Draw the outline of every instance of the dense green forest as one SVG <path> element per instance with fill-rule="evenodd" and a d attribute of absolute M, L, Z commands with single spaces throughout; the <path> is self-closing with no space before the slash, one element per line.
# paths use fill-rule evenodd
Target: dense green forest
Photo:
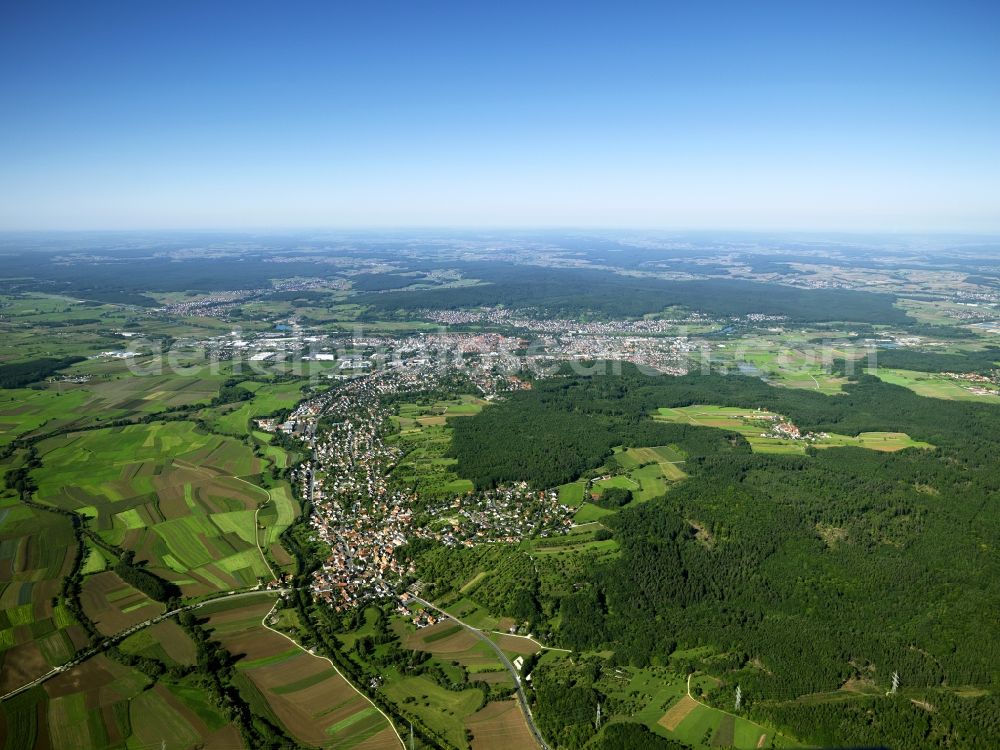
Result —
<path fill-rule="evenodd" d="M 987 373 L 998 368 L 997 361 L 1000 357 L 1000 348 L 990 347 L 982 350 L 957 353 L 932 352 L 907 349 L 878 349 L 875 362 L 878 367 L 912 370 L 924 372 L 970 372 Z"/>
<path fill-rule="evenodd" d="M 608 725 L 601 734 L 597 742 L 597 749 L 602 750 L 683 750 L 688 747 L 684 744 L 655 735 L 644 725 L 632 722 L 622 722 Z"/>
<path fill-rule="evenodd" d="M 840 289 L 804 289 L 781 285 L 730 279 L 679 281 L 631 277 L 590 269 L 531 269 L 529 273 L 526 267 L 495 263 L 475 266 L 476 278 L 486 283 L 455 288 L 367 294 L 356 298 L 359 304 L 367 305 L 376 318 L 400 310 L 411 311 L 429 308 L 449 309 L 500 305 L 543 309 L 552 314 L 572 317 L 587 312 L 609 317 L 640 317 L 645 314 L 660 312 L 669 306 L 679 306 L 721 317 L 739 316 L 755 313 L 783 316 L 794 322 L 848 321 L 893 324 L 911 322 L 905 312 L 894 306 L 895 298 L 891 295 Z"/>
<path fill-rule="evenodd" d="M 717 452 L 748 451 L 749 447 L 739 435 L 689 425 L 657 423 L 642 415 L 607 414 L 597 411 L 574 411 L 559 402 L 567 393 L 554 392 L 544 389 L 512 398 L 499 409 L 487 409 L 473 419 L 455 420 L 452 453 L 458 460 L 457 470 L 460 475 L 470 479 L 480 488 L 492 487 L 504 482 L 526 480 L 541 489 L 573 480 L 586 470 L 600 465 L 617 445 L 639 446 L 684 443 L 691 446 L 697 455 Z M 571 381 L 561 379 L 557 384 L 569 386 Z"/>
<path fill-rule="evenodd" d="M 831 705 L 796 718 L 766 706 L 798 695 L 836 689 L 849 679 L 865 678 L 886 689 L 892 672 L 899 671 L 906 686 L 938 691 L 963 684 L 1000 688 L 1000 638 L 995 613 L 1000 610 L 1000 565 L 994 548 L 1000 533 L 996 504 L 1000 487 L 1000 409 L 990 405 L 927 399 L 865 375 L 846 385 L 844 394 L 828 396 L 812 391 L 776 388 L 743 376 L 656 377 L 626 367 L 620 375 L 547 379 L 455 426 L 455 449 L 461 472 L 482 486 L 516 477 L 544 487 L 601 464 L 613 444 L 649 445 L 676 443 L 689 455 L 684 469 L 691 475 L 662 498 L 628 506 L 604 520 L 620 545 L 621 555 L 591 568 L 584 584 L 557 603 L 560 640 L 574 650 L 613 648 L 615 661 L 639 666 L 663 662 L 677 646 L 710 645 L 727 657 L 702 668 L 717 672 L 730 686 L 738 682 L 759 707 L 822 742 L 827 727 L 842 721 L 838 736 L 874 743 L 892 736 L 889 725 L 864 729 L 866 713 L 852 706 Z M 809 449 L 806 455 L 755 454 L 741 437 L 716 429 L 691 427 L 667 434 L 647 416 L 659 407 L 701 404 L 765 408 L 786 415 L 803 429 L 851 434 L 881 430 L 906 432 L 937 447 L 883 453 L 856 448 Z M 955 716 L 1000 710 L 996 697 L 985 696 L 977 708 L 956 698 Z M 932 748 L 954 741 L 954 733 L 937 720 Z M 550 456 L 561 457 L 556 470 L 550 469 Z"/>
<path fill-rule="evenodd" d="M 1000 715 L 995 698 L 987 696 L 971 696 L 959 697 L 944 691 L 926 694 L 919 705 L 912 700 L 885 696 L 872 696 L 848 702 L 805 704 L 801 703 L 763 704 L 754 708 L 752 713 L 784 727 L 812 727 L 812 740 L 826 747 L 856 746 L 861 747 L 887 746 L 894 748 L 919 748 L 960 747 L 981 750 L 994 750 L 1000 735 Z"/>
<path fill-rule="evenodd" d="M 0 365 L 0 388 L 19 388 L 50 376 L 58 371 L 78 362 L 83 361 L 83 357 L 76 357 L 50 358 L 41 358 L 25 362 L 20 362 Z"/>

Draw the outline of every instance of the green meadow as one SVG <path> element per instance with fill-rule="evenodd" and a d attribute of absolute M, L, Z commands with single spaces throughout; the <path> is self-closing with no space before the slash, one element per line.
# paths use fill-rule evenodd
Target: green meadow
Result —
<path fill-rule="evenodd" d="M 837 447 L 857 447 L 880 451 L 896 451 L 908 448 L 933 448 L 929 443 L 914 440 L 904 433 L 888 432 L 866 432 L 853 436 L 829 433 L 814 440 L 795 439 L 771 436 L 773 426 L 779 422 L 775 415 L 764 410 L 706 405 L 694 405 L 686 407 L 660 408 L 654 418 L 663 421 L 720 428 L 739 433 L 749 442 L 754 452 L 804 454 L 808 445 L 819 449 Z"/>
<path fill-rule="evenodd" d="M 453 399 L 399 404 L 392 421 L 398 432 L 388 437 L 388 442 L 394 443 L 404 450 L 405 454 L 393 471 L 393 478 L 405 486 L 413 487 L 423 495 L 434 496 L 444 496 L 464 493 L 473 489 L 473 483 L 459 477 L 454 470 L 457 461 L 447 455 L 451 444 L 452 431 L 448 424 L 449 419 L 471 416 L 480 412 L 486 402 L 472 395 L 462 395 Z"/>

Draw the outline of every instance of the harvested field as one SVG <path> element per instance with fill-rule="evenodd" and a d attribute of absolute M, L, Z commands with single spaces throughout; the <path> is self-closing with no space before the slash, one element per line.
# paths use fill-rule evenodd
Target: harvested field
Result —
<path fill-rule="evenodd" d="M 13 646 L 0 654 L 0 691 L 4 692 L 18 687 L 49 671 L 51 667 L 42 653 L 37 642 L 29 641 Z"/>
<path fill-rule="evenodd" d="M 687 695 L 683 695 L 664 715 L 657 723 L 669 731 L 675 731 L 680 724 L 699 704 Z"/>
<path fill-rule="evenodd" d="M 465 720 L 465 726 L 472 733 L 471 750 L 509 750 L 535 747 L 536 743 L 528 727 L 518 704 L 514 699 L 490 703 Z"/>
<path fill-rule="evenodd" d="M 498 664 L 496 654 L 472 632 L 458 625 L 450 620 L 443 620 L 435 625 L 404 635 L 402 641 L 404 647 L 414 650 L 429 652 L 446 661 L 456 661 L 465 666 Z"/>
<path fill-rule="evenodd" d="M 94 622 L 100 632 L 105 635 L 115 634 L 164 612 L 164 606 L 126 583 L 112 571 L 106 571 L 85 578 L 81 599 L 85 612 Z"/>
<path fill-rule="evenodd" d="M 207 616 L 214 635 L 230 652 L 239 657 L 237 668 L 267 702 L 268 708 L 287 730 L 301 742 L 323 747 L 351 748 L 361 746 L 372 750 L 399 746 L 399 742 L 384 716 L 346 680 L 335 669 L 328 660 L 309 654 L 287 638 L 262 626 L 261 619 L 271 610 L 273 599 L 215 611 Z M 253 704 L 252 695 L 246 698 Z"/>
<path fill-rule="evenodd" d="M 491 634 L 491 639 L 499 645 L 504 652 L 525 655 L 537 653 L 541 650 L 538 644 L 527 638 L 504 634 Z"/>

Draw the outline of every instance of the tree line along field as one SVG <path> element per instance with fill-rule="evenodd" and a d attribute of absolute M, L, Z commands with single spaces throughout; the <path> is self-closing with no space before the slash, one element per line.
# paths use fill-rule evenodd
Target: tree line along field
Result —
<path fill-rule="evenodd" d="M 393 480 L 405 486 L 415 488 L 421 496 L 436 497 L 462 493 L 472 489 L 472 483 L 454 473 L 455 459 L 447 455 L 451 444 L 451 422 L 458 418 L 472 416 L 480 412 L 487 402 L 475 396 L 463 394 L 449 399 L 427 399 L 422 403 L 404 402 L 396 405 L 396 413 L 391 418 L 397 432 L 389 436 L 388 441 L 397 445 L 406 452 L 393 471 Z"/>
<path fill-rule="evenodd" d="M 577 527 L 564 538 L 531 539 L 511 549 L 432 561 L 449 610 L 478 627 L 502 630 L 527 623 L 545 643 L 575 648 L 572 659 L 552 650 L 539 655 L 538 678 L 554 677 L 540 711 L 553 735 L 571 748 L 593 719 L 593 699 L 601 699 L 610 725 L 639 721 L 662 738 L 680 739 L 694 746 L 750 746 L 780 744 L 780 728 L 817 737 L 840 721 L 853 731 L 869 709 L 883 713 L 885 670 L 881 661 L 866 666 L 878 696 L 838 687 L 841 673 L 829 665 L 842 655 L 848 634 L 817 627 L 818 611 L 834 595 L 853 624 L 867 622 L 856 600 L 896 578 L 887 604 L 907 613 L 906 585 L 925 585 L 956 611 L 931 624 L 889 617 L 885 644 L 859 637 L 860 651 L 883 656 L 909 639 L 931 656 L 909 654 L 900 670 L 925 682 L 905 688 L 890 722 L 927 721 L 935 737 L 985 721 L 994 706 L 988 680 L 955 688 L 956 675 L 977 675 L 963 648 L 982 608 L 948 590 L 971 581 L 984 602 L 995 597 L 984 576 L 991 563 L 968 553 L 993 538 L 993 520 L 970 512 L 962 472 L 970 471 L 972 492 L 983 492 L 993 445 L 969 439 L 936 408 L 846 377 L 837 386 L 851 406 L 841 409 L 814 394 L 777 396 L 746 381 L 679 379 L 674 391 L 624 379 L 582 394 L 576 385 L 536 383 L 545 403 L 520 393 L 488 409 L 468 395 L 400 405 L 395 419 L 409 454 L 395 480 L 446 493 L 494 483 L 521 472 L 580 508 Z M 16 390 L 32 408 L 0 404 L 0 444 L 19 434 L 75 428 L 36 443 L 42 463 L 37 500 L 89 518 L 80 601 L 101 634 L 115 632 L 164 608 L 115 572 L 117 556 L 98 541 L 137 553 L 135 558 L 194 597 L 252 585 L 267 572 L 256 543 L 287 573 L 298 567 L 279 536 L 300 511 L 279 471 L 290 458 L 267 434 L 246 432 L 253 417 L 294 404 L 301 396 L 296 382 L 242 383 L 254 396 L 249 402 L 189 409 L 174 420 L 87 430 L 105 419 L 154 415 L 163 406 L 205 405 L 227 379 L 136 378 L 112 362 L 94 362 L 91 383 Z M 154 681 L 139 667 L 101 655 L 0 707 L 0 733 L 15 747 L 156 747 L 165 731 L 185 742 L 234 747 L 244 741 L 199 680 L 169 674 Z M 448 624 L 417 632 L 390 618 L 391 644 L 369 613 L 335 633 L 363 676 L 389 676 L 381 695 L 455 745 L 493 748 L 514 730 L 510 701 L 481 702 L 512 684 L 482 642 L 473 643 Z M 198 612 L 234 660 L 232 680 L 245 703 L 291 738 L 312 744 L 357 747 L 397 746 L 360 695 L 347 700 L 332 666 L 259 625 L 275 597 L 222 601 Z M 74 537 L 70 519 L 22 504 L 9 492 L 0 498 L 0 643 L 3 678 L 14 686 L 64 660 L 88 638 L 59 600 L 59 582 L 72 567 Z M 737 414 L 756 408 L 772 409 L 843 440 L 819 456 L 803 449 L 776 456 L 762 450 Z M 171 620 L 140 631 L 119 644 L 122 654 L 179 669 L 198 665 L 204 654 L 190 633 Z M 774 634 L 780 627 L 792 639 L 815 639 L 818 664 L 803 667 Z M 481 420 L 502 438 L 521 430 L 513 446 L 472 459 L 469 446 L 484 439 Z M 698 701 L 669 731 L 660 721 L 684 700 L 682 675 L 693 669 Z M 583 494 L 628 487 L 635 499 L 622 509 L 602 508 Z M 714 409 L 715 424 L 658 419 L 664 404 L 677 411 Z M 550 697 L 579 686 L 587 712 L 569 715 Z M 307 628 L 289 602 L 273 625 L 300 638 Z M 946 562 L 930 540 L 946 523 L 954 526 L 943 538 L 966 561 Z M 984 411 L 958 411 L 975 436 L 992 425 Z M 510 656 L 536 653 L 531 641 L 498 636 Z M 736 681 L 747 688 L 747 710 L 727 719 Z M 37 550 L 34 528 L 60 541 L 59 556 Z M 796 669 L 795 692 L 782 696 L 775 682 Z M 563 666 L 582 659 L 600 664 L 592 676 Z M 680 567 L 690 586 L 658 566 L 661 557 Z M 930 656 L 941 662 L 942 685 L 932 684 Z M 885 568 L 866 578 L 855 573 L 874 561 Z M 839 483 L 850 503 L 844 504 L 825 485 Z M 645 599 L 650 608 L 626 612 L 632 599 Z M 526 457 L 537 438 L 549 452 Z M 13 468 L 24 454 L 20 448 L 2 464 Z M 969 629 L 952 630 L 960 615 L 970 618 Z M 609 731 L 585 739 L 599 749 Z M 963 463 L 955 464 L 957 450 L 969 447 Z M 933 568 L 951 571 L 945 583 Z"/>
<path fill-rule="evenodd" d="M 754 452 L 767 453 L 793 453 L 804 454 L 807 447 L 823 448 L 840 447 L 857 447 L 889 452 L 910 448 L 934 448 L 931 444 L 913 439 L 901 432 L 861 432 L 854 436 L 830 433 L 810 441 L 776 437 L 770 434 L 777 423 L 777 415 L 762 409 L 751 410 L 738 408 L 707 405 L 692 405 L 683 407 L 660 408 L 653 418 L 658 420 L 724 429 L 740 434 L 746 439 Z"/>
<path fill-rule="evenodd" d="M 266 383 L 245 381 L 240 385 L 254 394 L 253 398 L 235 406 L 214 410 L 211 421 L 212 431 L 242 438 L 252 429 L 251 420 L 286 409 L 291 410 L 302 398 L 302 383 L 293 380 L 288 382 Z"/>
<path fill-rule="evenodd" d="M 19 436 L 90 426 L 99 421 L 145 417 L 165 409 L 210 402 L 229 375 L 224 373 L 201 373 L 196 376 L 182 377 L 171 375 L 132 375 L 121 361 L 83 363 L 74 368 L 74 374 L 92 374 L 92 380 L 85 383 L 52 383 L 42 389 L 24 388 L 0 391 L 0 447 Z"/>
<path fill-rule="evenodd" d="M 885 382 L 905 387 L 922 396 L 951 400 L 975 401 L 1000 405 L 1000 396 L 994 386 L 985 387 L 977 383 L 968 383 L 936 373 L 931 373 L 880 366 L 876 369 L 868 371 Z M 969 386 L 978 386 L 983 392 L 972 392 Z"/>
<path fill-rule="evenodd" d="M 734 715 L 702 703 L 697 679 L 694 688 L 699 700 L 686 699 L 684 675 L 688 656 L 679 650 L 667 667 L 642 667 L 608 665 L 606 653 L 541 650 L 537 640 L 496 635 L 515 648 L 509 655 L 540 655 L 532 675 L 552 682 L 552 692 L 561 693 L 571 684 L 577 689 L 591 683 L 600 692 L 606 722 L 642 722 L 663 737 L 675 739 L 693 747 L 798 747 L 798 743 L 772 725 Z M 569 703 L 549 702 L 546 689 L 529 684 L 529 695 L 536 697 L 535 713 L 551 746 L 578 747 L 571 726 L 592 727 L 582 738 L 594 738 L 589 747 L 601 747 L 601 737 L 592 731 L 596 706 L 586 689 Z M 489 664 L 488 654 L 481 648 L 481 641 L 449 620 L 419 631 L 398 626 L 405 647 L 431 653 L 472 670 Z M 504 630 L 513 622 L 511 618 L 498 618 L 474 600 L 477 588 L 504 566 L 488 555 L 475 567 L 463 570 L 460 577 L 467 576 L 470 570 L 481 570 L 466 582 L 454 586 L 460 597 L 447 606 L 449 612 L 483 631 Z M 555 554 L 586 554 L 593 544 L 593 529 L 578 528 L 566 538 L 538 539 L 528 545 L 540 578 L 540 595 L 547 600 L 557 589 L 551 586 L 553 576 L 559 577 L 559 567 L 553 563 Z M 504 703 L 490 703 L 485 710 L 466 718 L 463 725 L 473 731 L 472 747 L 494 747 L 505 740 L 497 732 L 513 730 L 490 725 L 477 735 L 479 713 L 492 717 L 503 710 Z M 571 594 L 582 568 L 563 577 L 561 595 Z M 434 705 L 433 697 L 425 694 L 429 707 Z M 718 685 L 718 681 L 706 678 L 707 685 Z"/>
<path fill-rule="evenodd" d="M 62 577 L 68 574 L 72 566 L 75 549 L 73 532 L 67 519 L 25 507 L 7 495 L 0 503 L 0 695 L 69 660 L 75 651 L 86 643 L 86 635 L 62 604 L 57 603 Z"/>
<path fill-rule="evenodd" d="M 144 673 L 99 654 L 38 687 L 16 696 L 0 705 L 0 733 L 9 748 L 96 748 L 157 747 L 165 736 L 180 746 L 192 746 L 202 741 L 209 747 L 240 747 L 240 737 L 235 727 L 220 710 L 212 706 L 207 693 L 192 679 L 151 681 Z"/>
<path fill-rule="evenodd" d="M 212 632 L 231 653 L 240 655 L 236 665 L 240 689 L 250 695 L 254 710 L 270 717 L 299 741 L 311 747 L 360 748 L 367 750 L 387 750 L 398 748 L 400 744 L 396 734 L 383 714 L 348 682 L 328 660 L 314 656 L 285 636 L 260 626 L 261 622 L 272 616 L 273 598 L 249 604 L 223 601 L 206 606 L 203 611 Z"/>
<path fill-rule="evenodd" d="M 195 375 L 150 372 L 150 362 L 141 357 L 127 363 L 150 374 L 135 375 L 122 360 L 87 360 L 72 365 L 70 375 L 90 377 L 88 382 L 56 382 L 0 392 L 0 447 L 14 443 L 0 458 L 3 469 L 20 469 L 32 450 L 33 506 L 20 502 L 14 489 L 0 493 L 0 684 L 3 694 L 64 663 L 93 639 L 67 608 L 61 588 L 74 569 L 77 549 L 71 512 L 85 523 L 80 562 L 79 611 L 97 636 L 116 634 L 163 611 L 164 607 L 118 575 L 123 553 L 134 554 L 138 566 L 178 585 L 185 600 L 253 586 L 271 575 L 258 543 L 275 571 L 294 572 L 297 563 L 284 548 L 280 536 L 301 512 L 282 474 L 294 456 L 272 442 L 272 435 L 250 432 L 252 418 L 292 407 L 302 398 L 301 381 L 242 381 L 251 398 L 234 406 L 213 403 L 233 374 L 225 363 L 216 373 L 201 367 Z M 218 706 L 218 697 L 201 682 L 205 665 L 189 634 L 171 619 L 143 629 L 99 654 L 0 705 L 0 747 L 96 748 L 157 746 L 164 737 L 173 746 L 237 747 L 248 743 L 247 735 Z M 362 710 L 343 705 L 321 745 L 373 748 L 399 745 L 384 718 L 355 693 Z M 123 316 L 74 323 L 70 314 L 53 308 L 52 314 L 64 318 L 55 339 L 65 335 L 65 354 L 123 347 L 123 342 L 105 334 L 110 326 L 128 327 Z M 313 732 L 314 718 L 297 715 L 277 731 L 302 738 Z M 238 703 L 260 702 L 261 691 L 237 669 Z M 301 658 L 287 665 L 293 675 L 326 663 L 300 649 Z M 23 326 L 25 343 L 45 328 L 41 310 L 24 308 L 26 323 L 33 317 L 42 328 Z M 347 685 L 335 673 L 312 675 L 317 687 Z M 155 323 L 143 327 L 166 335 L 191 334 L 192 326 L 171 330 Z M 258 617 L 246 626 L 282 638 L 263 628 Z M 202 331 L 217 331 L 219 322 L 206 321 Z M 293 703 L 304 694 L 286 690 Z M 264 594 L 270 607 L 275 595 Z"/>

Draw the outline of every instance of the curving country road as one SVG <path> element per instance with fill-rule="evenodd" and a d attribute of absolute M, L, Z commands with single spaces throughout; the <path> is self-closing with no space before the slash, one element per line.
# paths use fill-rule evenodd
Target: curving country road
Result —
<path fill-rule="evenodd" d="M 520 676 L 501 648 L 482 631 L 463 622 L 454 616 L 418 596 L 413 595 L 413 599 L 422 605 L 439 613 L 469 631 L 488 644 L 496 653 L 503 666 L 510 672 L 513 677 L 517 696 L 528 727 L 542 750 L 549 750 L 549 746 L 545 742 L 538 728 L 535 723 L 521 684 Z"/>

